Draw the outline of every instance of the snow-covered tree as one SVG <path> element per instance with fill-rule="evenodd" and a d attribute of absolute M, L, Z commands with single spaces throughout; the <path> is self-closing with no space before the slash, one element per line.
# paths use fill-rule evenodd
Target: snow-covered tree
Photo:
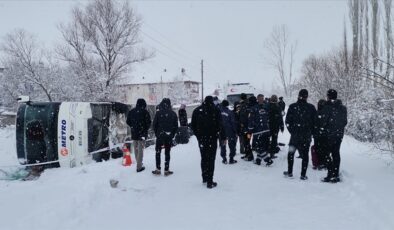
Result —
<path fill-rule="evenodd" d="M 291 97 L 292 91 L 292 85 L 294 84 L 293 71 L 294 56 L 295 54 L 297 43 L 290 40 L 290 34 L 286 25 L 281 25 L 274 27 L 269 38 L 265 42 L 264 46 L 268 53 L 266 57 L 267 62 L 277 73 L 283 88 L 286 97 Z"/>
<path fill-rule="evenodd" d="M 140 46 L 139 32 L 141 25 L 141 19 L 127 1 L 122 4 L 111 0 L 94 0 L 81 9 L 77 7 L 73 9 L 71 22 L 67 25 L 60 25 L 59 28 L 66 43 L 58 48 L 58 52 L 63 60 L 70 64 L 70 69 L 74 71 L 74 75 L 80 78 L 79 82 L 84 86 L 88 98 L 103 100 L 107 100 L 113 97 L 114 87 L 117 82 L 125 73 L 129 71 L 133 64 L 144 61 L 144 60 L 153 56 Z"/>
<path fill-rule="evenodd" d="M 2 86 L 5 92 L 8 92 L 9 97 L 14 99 L 21 94 L 27 94 L 34 95 L 35 99 L 52 101 L 57 99 L 61 96 L 59 92 L 62 85 L 61 69 L 57 62 L 52 58 L 50 52 L 47 52 L 44 47 L 40 46 L 35 37 L 26 31 L 21 29 L 17 29 L 4 37 L 1 48 L 5 55 L 2 64 L 5 68 L 2 78 L 3 82 Z"/>

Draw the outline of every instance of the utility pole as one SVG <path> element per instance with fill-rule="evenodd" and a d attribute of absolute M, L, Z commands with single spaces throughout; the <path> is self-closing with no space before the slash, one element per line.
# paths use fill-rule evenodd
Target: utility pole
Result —
<path fill-rule="evenodd" d="M 204 100 L 204 84 L 203 69 L 203 60 L 201 60 L 201 77 L 202 91 L 201 96 L 202 94 L 202 103 Z"/>

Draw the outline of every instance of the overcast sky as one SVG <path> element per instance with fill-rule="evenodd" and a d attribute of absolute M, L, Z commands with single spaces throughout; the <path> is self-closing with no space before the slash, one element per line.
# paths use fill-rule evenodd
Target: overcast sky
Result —
<path fill-rule="evenodd" d="M 163 69 L 167 69 L 169 73 L 179 72 L 181 68 L 185 68 L 188 75 L 195 80 L 200 80 L 200 60 L 204 58 L 205 66 L 205 80 L 211 84 L 229 82 L 250 82 L 263 89 L 269 91 L 277 78 L 276 73 L 267 65 L 265 58 L 268 54 L 264 48 L 264 40 L 268 38 L 273 26 L 283 24 L 288 25 L 292 40 L 297 40 L 296 63 L 295 75 L 299 76 L 300 67 L 304 58 L 311 54 L 325 53 L 335 46 L 339 46 L 342 40 L 344 19 L 348 20 L 347 1 L 310 1 L 132 1 L 131 4 L 143 18 L 143 23 L 141 37 L 145 46 L 156 51 L 156 57 L 138 68 L 132 74 L 137 81 L 142 76 L 154 80 L 160 80 L 160 76 Z M 83 4 L 87 1 L 8 1 L 0 0 L 0 36 L 5 34 L 16 28 L 23 28 L 33 33 L 49 47 L 61 38 L 56 26 L 61 22 L 67 22 L 70 17 L 70 10 L 74 6 Z"/>

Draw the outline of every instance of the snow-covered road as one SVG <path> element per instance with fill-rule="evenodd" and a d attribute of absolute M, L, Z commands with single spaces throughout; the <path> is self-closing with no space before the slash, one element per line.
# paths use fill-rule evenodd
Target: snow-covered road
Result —
<path fill-rule="evenodd" d="M 321 183 L 320 179 L 326 175 L 323 171 L 308 170 L 309 181 L 299 181 L 300 165 L 301 161 L 297 159 L 295 164 L 294 179 L 283 178 L 282 173 L 287 168 L 286 157 L 287 147 L 283 147 L 272 167 L 259 166 L 240 160 L 237 154 L 238 165 L 222 165 L 218 151 L 216 163 L 215 180 L 219 183 L 217 188 L 209 190 L 201 183 L 200 170 L 200 157 L 196 141 L 193 137 L 189 144 L 176 146 L 172 151 L 171 168 L 175 174 L 169 177 L 151 175 L 150 171 L 154 169 L 154 147 L 147 148 L 144 160 L 147 170 L 137 174 L 134 165 L 130 167 L 122 167 L 120 159 L 71 169 L 63 168 L 46 170 L 37 181 L 0 181 L 0 229 L 21 229 L 25 230 L 46 229 L 69 230 L 104 229 L 183 229 L 301 229 L 345 229 L 385 229 L 394 230 L 394 167 L 386 164 L 382 157 L 372 153 L 372 147 L 346 136 L 341 148 L 343 182 L 336 184 Z M 0 165 L 16 164 L 14 136 L 13 130 L 3 128 L 0 132 Z M 114 190 L 108 183 L 111 178 L 119 180 L 119 187 Z M 289 134 L 280 135 L 280 142 L 288 143 Z"/>

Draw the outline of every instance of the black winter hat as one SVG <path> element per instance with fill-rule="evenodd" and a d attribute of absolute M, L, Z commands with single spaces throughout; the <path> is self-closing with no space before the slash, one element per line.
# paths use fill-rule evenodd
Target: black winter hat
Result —
<path fill-rule="evenodd" d="M 137 100 L 136 107 L 137 107 L 145 109 L 147 105 L 146 101 L 142 98 L 140 98 Z"/>
<path fill-rule="evenodd" d="M 209 104 L 213 104 L 213 100 L 214 101 L 212 96 L 206 96 L 204 100 L 205 103 Z"/>
<path fill-rule="evenodd" d="M 299 92 L 299 93 L 298 97 L 303 99 L 307 99 L 308 97 L 308 91 L 305 89 L 301 89 Z"/>
<path fill-rule="evenodd" d="M 251 104 L 252 106 L 257 104 L 257 98 L 255 96 L 251 96 L 251 98 L 250 96 L 248 100 L 250 101 L 248 101 L 250 106 Z"/>
<path fill-rule="evenodd" d="M 221 104 L 223 104 L 221 105 L 225 107 L 229 106 L 229 102 L 227 100 L 223 100 Z"/>
<path fill-rule="evenodd" d="M 245 93 L 241 93 L 240 97 L 242 101 L 243 100 L 246 100 L 247 99 L 247 95 Z"/>
<path fill-rule="evenodd" d="M 328 99 L 332 100 L 336 100 L 337 98 L 337 91 L 333 89 L 329 89 L 327 92 L 327 95 Z"/>
<path fill-rule="evenodd" d="M 168 98 L 163 98 L 162 102 L 161 103 L 162 108 L 165 109 L 171 108 L 171 100 Z"/>

